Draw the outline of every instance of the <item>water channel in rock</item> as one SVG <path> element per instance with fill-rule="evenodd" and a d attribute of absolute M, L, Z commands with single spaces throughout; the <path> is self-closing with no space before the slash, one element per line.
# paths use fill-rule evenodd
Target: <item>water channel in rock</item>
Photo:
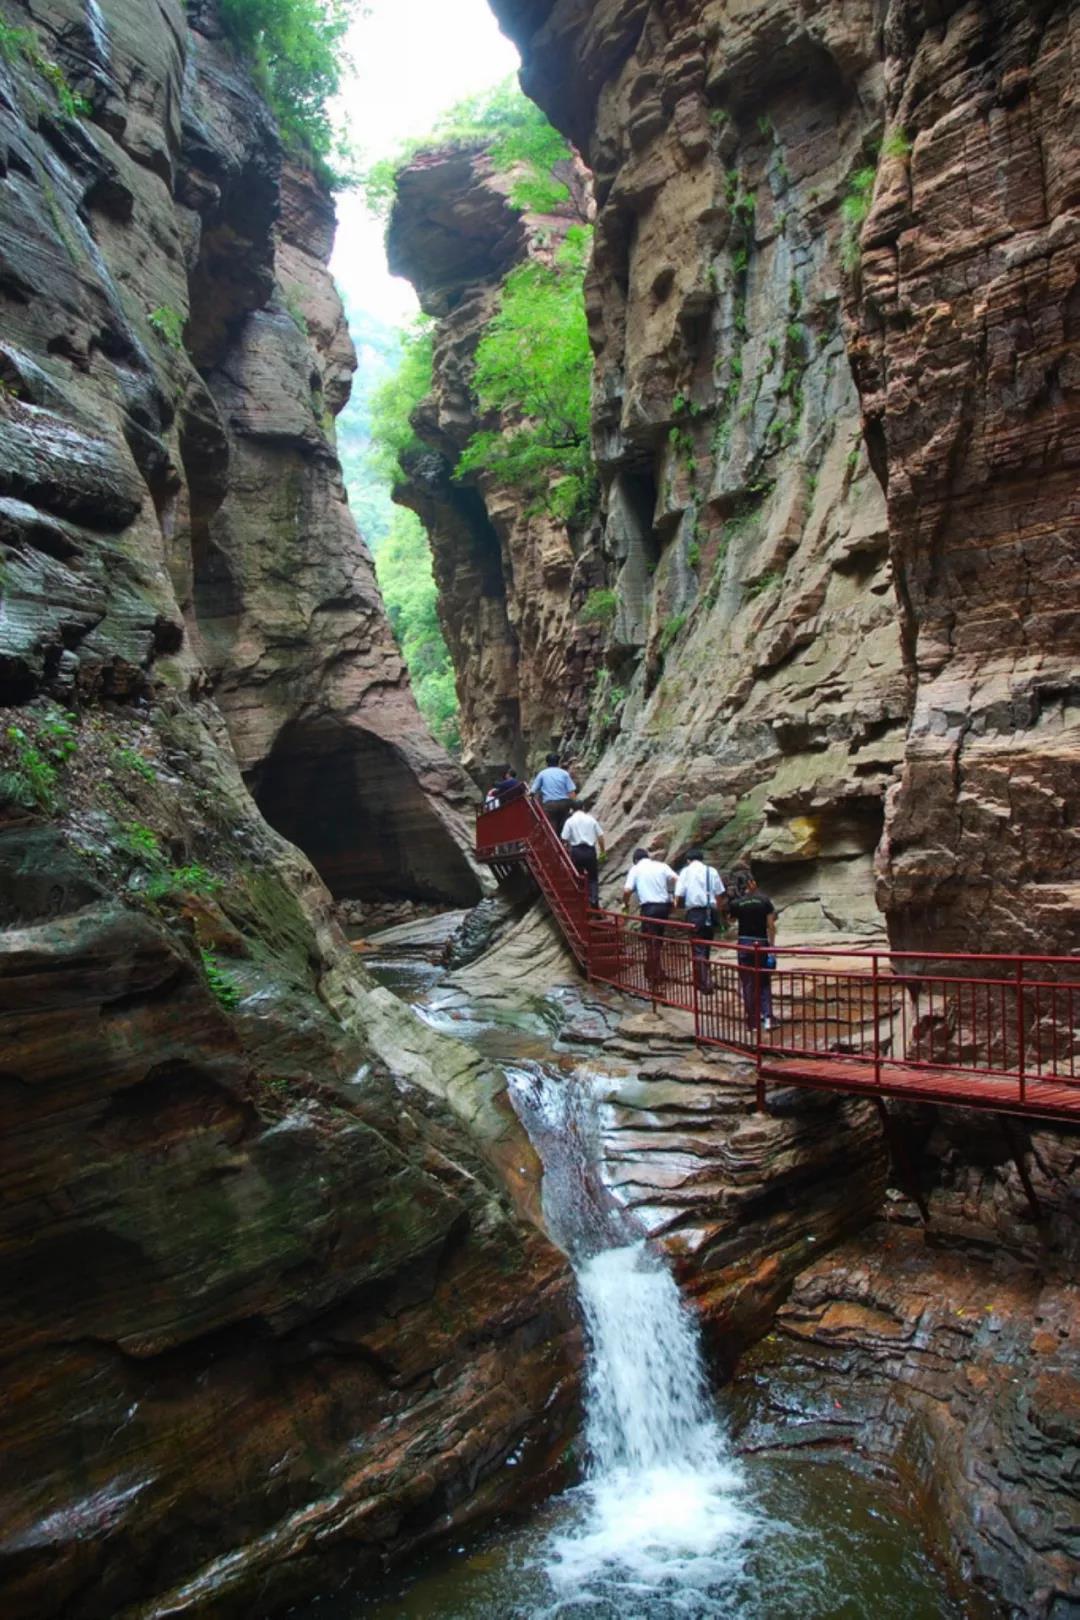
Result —
<path fill-rule="evenodd" d="M 572 1262 L 587 1339 L 581 1483 L 523 1516 L 427 1557 L 374 1592 L 317 1602 L 294 1612 L 306 1620 L 679 1620 L 945 1620 L 965 1614 L 924 1543 L 924 1528 L 897 1489 L 859 1469 L 815 1454 L 738 1456 L 724 1394 L 709 1389 L 697 1328 L 666 1265 L 604 1183 L 599 1095 L 610 1076 L 591 1083 L 587 1065 L 577 1063 L 572 1081 L 557 1060 L 558 998 L 476 1006 L 443 982 L 441 970 L 417 958 L 374 958 L 367 965 L 430 1025 L 472 1043 L 505 1066 L 516 1108 L 544 1164 L 543 1211 L 548 1231 Z"/>

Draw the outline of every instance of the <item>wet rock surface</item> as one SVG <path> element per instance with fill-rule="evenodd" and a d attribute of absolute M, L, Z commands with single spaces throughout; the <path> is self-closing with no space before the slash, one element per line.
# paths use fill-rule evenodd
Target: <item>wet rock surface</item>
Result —
<path fill-rule="evenodd" d="M 978 1612 L 981 1596 L 988 1612 L 1059 1617 L 1074 1613 L 1080 1598 L 1076 1513 L 1076 1448 L 1080 1425 L 1080 1382 L 1076 1356 L 1080 1295 L 1073 1280 L 1039 1273 L 1001 1255 L 959 1253 L 923 1234 L 881 1225 L 833 1251 L 801 1275 L 777 1317 L 775 1331 L 740 1367 L 732 1390 L 737 1401 L 752 1402 L 755 1416 L 738 1434 L 748 1449 L 841 1448 L 898 1472 L 933 1523 Z"/>
<path fill-rule="evenodd" d="M 353 361 L 327 270 L 333 208 L 311 176 L 285 167 L 272 120 L 208 5 L 59 4 L 6 10 L 92 108 L 76 118 L 20 48 L 0 58 L 0 1263 L 7 1307 L 0 1341 L 0 1575 L 6 1615 L 75 1619 L 277 1612 L 332 1570 L 335 1584 L 420 1545 L 429 1534 L 514 1500 L 551 1466 L 572 1427 L 576 1339 L 561 1256 L 510 1205 L 497 1167 L 525 1164 L 529 1149 L 491 1065 L 427 1029 L 367 976 L 336 922 L 331 893 L 470 904 L 483 892 L 463 838 L 473 790 L 422 725 L 341 488 L 332 434 Z"/>
<path fill-rule="evenodd" d="M 560 1009 L 558 1039 L 568 1084 L 588 1087 L 596 1101 L 604 1185 L 636 1227 L 662 1246 L 702 1320 L 714 1366 L 726 1378 L 739 1450 L 785 1457 L 841 1457 L 886 1473 L 929 1529 L 968 1613 L 1067 1616 L 1077 1605 L 1074 1496 L 1080 1427 L 1076 1257 L 1080 1235 L 1075 1134 L 963 1111 L 889 1103 L 888 1130 L 868 1103 L 805 1090 L 769 1088 L 767 1113 L 755 1112 L 753 1065 L 694 1047 L 688 1018 L 667 1009 L 651 1010 L 595 986 L 581 986 L 545 942 L 545 924 L 532 914 L 491 953 L 455 978 L 494 1007 L 531 987 Z"/>

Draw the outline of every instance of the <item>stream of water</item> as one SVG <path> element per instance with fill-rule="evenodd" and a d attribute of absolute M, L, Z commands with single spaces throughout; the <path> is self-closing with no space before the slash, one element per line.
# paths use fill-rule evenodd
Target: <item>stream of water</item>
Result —
<path fill-rule="evenodd" d="M 940 1620 L 962 1615 L 922 1546 L 919 1527 L 888 1488 L 836 1463 L 782 1458 L 739 1459 L 732 1450 L 721 1406 L 709 1390 L 696 1321 L 683 1305 L 674 1278 L 603 1182 L 598 1103 L 585 1070 L 568 1085 L 566 1074 L 522 1053 L 537 1042 L 537 1012 L 501 1025 L 483 1012 L 442 1001 L 436 991 L 413 1005 L 428 1021 L 485 1045 L 501 1027 L 513 1102 L 544 1164 L 544 1215 L 549 1232 L 572 1260 L 586 1333 L 584 1479 L 524 1520 L 504 1522 L 473 1542 L 433 1555 L 377 1592 L 304 1609 L 310 1620 L 716 1620 Z M 390 970 L 385 977 L 410 999 L 436 976 L 419 974 Z"/>

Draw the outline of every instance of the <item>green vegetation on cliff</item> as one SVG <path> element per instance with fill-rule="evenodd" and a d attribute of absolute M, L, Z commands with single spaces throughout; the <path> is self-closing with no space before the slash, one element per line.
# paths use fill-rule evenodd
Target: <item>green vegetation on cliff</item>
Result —
<path fill-rule="evenodd" d="M 422 316 L 400 334 L 400 359 L 395 369 L 374 393 L 371 403 L 371 449 L 369 461 L 373 474 L 392 485 L 407 476 L 406 458 L 410 452 L 424 448 L 411 422 L 412 414 L 431 391 L 433 375 L 433 331 L 431 321 Z"/>
<path fill-rule="evenodd" d="M 416 515 L 391 504 L 390 491 L 406 475 L 400 459 L 411 450 L 423 448 L 409 420 L 413 411 L 431 390 L 433 337 L 430 323 L 421 318 L 399 333 L 361 316 L 357 326 L 350 312 L 350 324 L 361 357 L 349 405 L 339 421 L 339 446 L 351 506 L 372 549 L 387 615 L 406 664 L 418 704 L 435 737 L 452 752 L 459 751 L 458 706 L 452 665 L 436 612 L 437 595 L 427 537 Z"/>
<path fill-rule="evenodd" d="M 591 236 L 586 227 L 571 228 L 553 263 L 530 262 L 516 267 L 505 280 L 499 312 L 478 344 L 473 384 L 482 411 L 500 411 L 522 419 L 520 427 L 480 431 L 471 438 L 458 463 L 455 476 L 484 471 L 497 474 L 503 482 L 566 521 L 585 509 L 593 487 L 590 435 L 591 358 L 583 296 L 583 283 Z"/>
<path fill-rule="evenodd" d="M 491 90 L 463 100 L 444 112 L 427 135 L 404 142 L 395 154 L 370 166 L 361 182 L 368 207 L 377 217 L 387 217 L 394 204 L 400 172 L 421 151 L 486 148 L 497 173 L 516 171 L 510 201 L 522 211 L 551 212 L 570 199 L 570 188 L 553 172 L 559 164 L 571 160 L 571 148 L 535 104 L 524 96 L 513 78 L 508 78 Z"/>
<path fill-rule="evenodd" d="M 436 738 L 453 753 L 460 750 L 457 697 L 452 666 L 437 614 L 437 593 L 426 532 L 414 513 L 400 509 L 395 512 L 389 537 L 381 544 L 376 556 L 376 567 L 388 617 L 407 666 L 418 705 Z"/>
<path fill-rule="evenodd" d="M 329 163 L 336 144 L 328 108 L 340 87 L 344 61 L 343 41 L 349 27 L 362 10 L 362 0 L 220 0 L 221 21 L 231 39 L 248 59 L 279 123 L 280 133 L 287 145 L 310 155 L 325 178 L 331 182 L 335 179 Z"/>
<path fill-rule="evenodd" d="M 357 359 L 349 400 L 336 421 L 337 449 L 353 513 L 369 546 L 376 552 L 390 531 L 394 510 L 390 493 L 391 480 L 375 474 L 371 466 L 372 444 L 372 403 L 377 390 L 393 374 L 401 358 L 401 332 L 368 311 L 354 307 L 346 287 L 339 286 Z"/>

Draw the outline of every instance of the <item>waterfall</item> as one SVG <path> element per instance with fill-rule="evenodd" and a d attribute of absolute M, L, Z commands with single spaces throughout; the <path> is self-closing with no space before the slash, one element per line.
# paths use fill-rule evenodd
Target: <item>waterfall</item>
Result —
<path fill-rule="evenodd" d="M 623 1620 L 720 1612 L 710 1605 L 742 1583 L 747 1540 L 758 1521 L 746 1498 L 743 1475 L 710 1404 L 699 1332 L 666 1264 L 649 1247 L 603 1182 L 599 1121 L 589 1075 L 554 1074 L 538 1065 L 509 1075 L 515 1103 L 544 1162 L 544 1209 L 549 1231 L 572 1258 L 586 1332 L 585 1429 L 589 1465 L 572 1527 L 551 1536 L 544 1554 L 545 1572 L 558 1601 L 550 1613 L 617 1615 Z"/>
<path fill-rule="evenodd" d="M 711 1428 L 705 1401 L 706 1388 L 696 1328 L 683 1308 L 671 1272 L 647 1255 L 643 1243 L 604 1251 L 578 1269 L 577 1284 L 587 1326 L 589 1357 L 587 1369 L 587 1441 L 593 1469 L 600 1478 L 621 1469 L 638 1471 L 673 1461 L 690 1460 L 699 1451 L 704 1430 Z"/>
<path fill-rule="evenodd" d="M 102 67 L 107 67 L 110 60 L 110 51 L 108 29 L 98 0 L 86 0 L 86 21 L 93 52 L 97 62 Z"/>

